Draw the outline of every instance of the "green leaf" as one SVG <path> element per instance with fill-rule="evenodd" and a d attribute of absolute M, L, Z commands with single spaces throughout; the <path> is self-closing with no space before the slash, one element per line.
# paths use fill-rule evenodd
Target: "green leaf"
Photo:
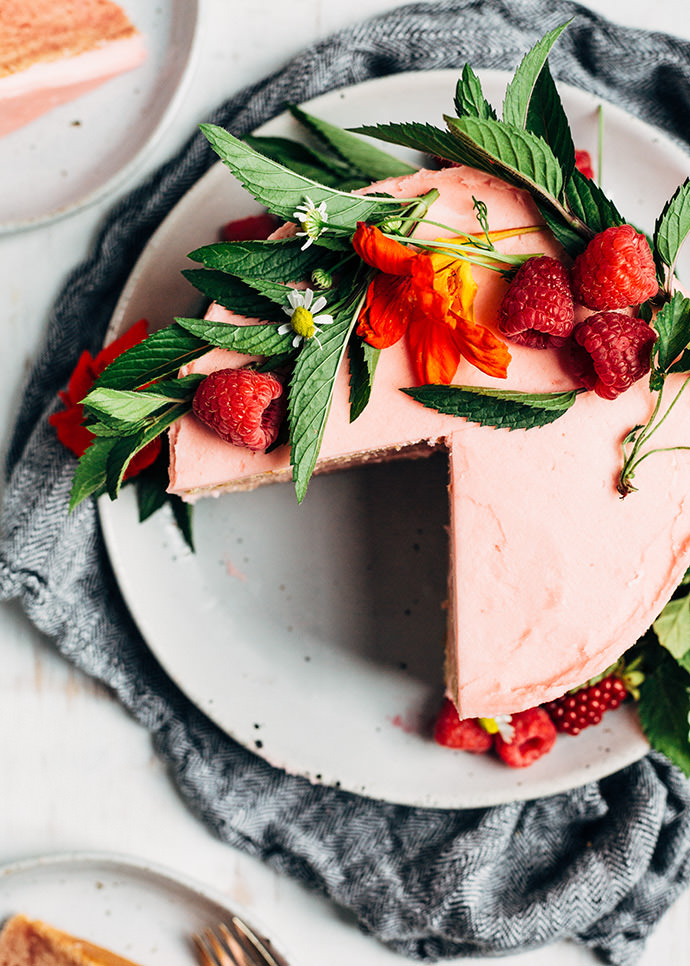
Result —
<path fill-rule="evenodd" d="M 688 723 L 690 711 L 690 678 L 665 651 L 661 650 L 655 668 L 646 671 L 645 679 L 640 688 L 640 699 L 638 703 L 638 712 L 642 729 L 653 747 L 662 753 L 690 777 L 690 744 L 688 732 Z"/>
<path fill-rule="evenodd" d="M 354 338 L 350 341 L 349 348 L 350 374 L 350 422 L 354 421 L 363 411 L 369 402 L 376 368 L 380 354 L 380 350 L 374 348 L 367 343 L 358 338 Z"/>
<path fill-rule="evenodd" d="M 167 502 L 168 469 L 167 450 L 165 450 L 165 459 L 158 458 L 152 465 L 141 472 L 136 478 L 136 488 L 139 522 L 143 522 Z"/>
<path fill-rule="evenodd" d="M 583 251 L 587 243 L 586 239 L 547 204 L 541 204 L 537 200 L 537 207 L 547 227 L 559 243 L 571 257 L 575 257 Z"/>
<path fill-rule="evenodd" d="M 252 355 L 275 356 L 291 352 L 293 333 L 279 334 L 277 326 L 269 323 L 254 325 L 238 325 L 199 319 L 177 318 L 176 323 L 189 332 L 202 338 L 207 344 Z M 282 320 L 287 322 L 287 316 L 283 313 Z"/>
<path fill-rule="evenodd" d="M 294 482 L 298 501 L 302 501 L 317 460 L 331 404 L 335 380 L 345 352 L 351 332 L 355 324 L 359 303 L 337 317 L 319 336 L 320 346 L 314 338 L 306 342 L 298 355 L 288 397 L 291 455 Z"/>
<path fill-rule="evenodd" d="M 178 496 L 174 494 L 168 494 L 168 501 L 171 506 L 175 521 L 186 543 L 191 551 L 195 552 L 192 523 L 193 521 L 193 505 L 184 501 Z"/>
<path fill-rule="evenodd" d="M 574 168 L 566 187 L 565 196 L 568 207 L 590 230 L 592 234 L 601 232 L 610 227 L 624 224 L 624 220 L 614 204 L 594 181 L 584 176 L 579 170 Z"/>
<path fill-rule="evenodd" d="M 406 122 L 372 125 L 364 125 L 354 129 L 357 132 L 390 143 L 401 145 L 423 153 L 450 160 L 457 161 L 462 163 L 464 156 L 460 156 L 460 150 L 455 140 L 448 132 L 423 122 Z"/>
<path fill-rule="evenodd" d="M 457 83 L 454 102 L 457 116 L 467 115 L 482 118 L 496 119 L 496 113 L 494 109 L 485 98 L 482 89 L 480 80 L 469 65 L 465 64 L 460 77 Z"/>
<path fill-rule="evenodd" d="M 575 150 L 568 120 L 559 94 L 547 64 L 545 64 L 537 79 L 533 95 L 530 101 L 526 123 L 527 129 L 537 136 L 543 138 L 551 148 L 563 171 L 564 180 L 566 183 L 575 167 Z"/>
<path fill-rule="evenodd" d="M 685 373 L 690 372 L 690 350 L 686 349 L 678 361 L 671 366 L 668 371 L 670 373 Z"/>
<path fill-rule="evenodd" d="M 126 390 L 140 388 L 155 380 L 175 375 L 182 366 L 200 357 L 208 351 L 209 343 L 200 339 L 176 325 L 171 325 L 154 333 L 116 358 L 95 381 L 94 388 L 100 387 Z"/>
<path fill-rule="evenodd" d="M 366 186 L 371 179 L 366 179 L 352 171 L 347 165 L 340 164 L 336 158 L 327 159 L 305 145 L 286 138 L 249 136 L 244 138 L 245 143 L 263 155 L 277 162 L 292 171 L 321 184 L 341 190 L 349 191 Z"/>
<path fill-rule="evenodd" d="M 661 213 L 655 226 L 653 248 L 659 270 L 666 266 L 672 269 L 675 264 L 679 251 L 690 230 L 690 179 L 686 179 L 684 183 L 680 185 Z"/>
<path fill-rule="evenodd" d="M 660 643 L 686 671 L 690 672 L 690 595 L 670 600 L 652 625 Z"/>
<path fill-rule="evenodd" d="M 324 263 L 324 254 L 314 246 L 302 251 L 303 239 L 290 238 L 282 240 L 223 242 L 205 246 L 190 253 L 189 258 L 202 264 L 209 269 L 214 269 L 242 279 L 269 279 L 276 282 L 293 282 L 306 278 L 312 269 Z"/>
<path fill-rule="evenodd" d="M 115 439 L 96 438 L 79 459 L 72 481 L 69 506 L 70 511 L 90 495 L 98 496 L 106 491 L 106 466 L 110 452 L 116 443 Z"/>
<path fill-rule="evenodd" d="M 383 180 L 392 177 L 400 177 L 414 173 L 417 168 L 391 155 L 368 143 L 353 133 L 345 130 L 307 113 L 300 108 L 294 105 L 289 108 L 294 117 L 302 123 L 328 147 L 332 150 L 367 182 Z"/>
<path fill-rule="evenodd" d="M 144 391 L 117 390 L 102 388 L 96 388 L 89 392 L 83 401 L 86 412 L 106 421 L 108 417 L 112 417 L 119 422 L 124 423 L 138 424 L 158 410 L 165 406 L 165 398 L 158 394 L 148 393 Z"/>
<path fill-rule="evenodd" d="M 286 306 L 287 294 L 280 294 L 288 287 L 273 288 L 279 284 L 258 278 L 253 285 L 234 277 L 211 269 L 189 269 L 181 273 L 200 291 L 209 298 L 239 315 L 249 318 L 256 318 L 268 321 L 285 320 L 281 305 L 277 304 L 278 296 Z M 259 285 L 264 290 L 259 292 Z"/>
<path fill-rule="evenodd" d="M 442 413 L 462 417 L 479 424 L 512 430 L 533 428 L 553 422 L 567 411 L 575 402 L 577 391 L 534 394 L 480 387 L 462 386 L 427 385 L 401 390 L 423 405 Z"/>
<path fill-rule="evenodd" d="M 496 121 L 465 116 L 461 118 L 446 117 L 450 132 L 457 140 L 460 152 L 465 155 L 467 163 L 493 174 L 511 183 L 536 193 L 541 196 L 545 194 L 555 201 L 560 195 L 564 183 L 561 168 L 551 149 L 543 140 L 524 130 Z"/>
<path fill-rule="evenodd" d="M 273 213 L 286 220 L 293 220 L 295 211 L 308 196 L 317 207 L 323 200 L 327 203 L 329 225 L 354 230 L 358 221 L 372 221 L 401 211 L 405 201 L 381 196 L 351 195 L 323 185 L 293 172 L 269 158 L 265 157 L 223 129 L 214 125 L 202 124 L 201 129 L 220 158 L 255 199 Z"/>
<path fill-rule="evenodd" d="M 666 372 L 686 348 L 690 342 L 690 300 L 677 291 L 670 301 L 665 303 L 656 314 L 653 324 L 659 334 L 654 347 L 657 368 Z"/>
<path fill-rule="evenodd" d="M 503 106 L 503 121 L 522 129 L 526 126 L 528 113 L 538 78 L 545 64 L 550 51 L 559 36 L 568 25 L 569 21 L 550 31 L 536 43 L 534 47 L 525 54 L 506 90 Z"/>
<path fill-rule="evenodd" d="M 190 411 L 191 407 L 191 401 L 185 402 L 169 406 L 164 412 L 158 415 L 144 428 L 135 434 L 121 437 L 111 441 L 113 445 L 108 453 L 105 467 L 106 489 L 112 501 L 118 496 L 125 472 L 133 456 L 156 438 L 174 422 Z"/>

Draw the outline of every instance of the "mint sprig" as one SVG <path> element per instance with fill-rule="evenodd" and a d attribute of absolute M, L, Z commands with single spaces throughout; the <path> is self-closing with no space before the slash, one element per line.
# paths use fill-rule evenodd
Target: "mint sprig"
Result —
<path fill-rule="evenodd" d="M 318 266 L 327 267 L 326 262 L 331 258 L 314 246 L 302 250 L 302 239 L 291 238 L 280 240 L 223 242 L 214 243 L 192 251 L 188 256 L 191 260 L 201 263 L 205 268 L 212 269 L 243 279 L 267 279 L 277 282 L 296 282 L 306 277 L 311 270 Z"/>
<path fill-rule="evenodd" d="M 469 64 L 465 64 L 462 70 L 461 75 L 457 83 L 454 101 L 456 112 L 459 117 L 467 115 L 487 119 L 496 119 L 496 111 L 484 96 L 480 80 L 472 69 Z"/>
<path fill-rule="evenodd" d="M 665 649 L 657 648 L 654 653 L 653 664 L 645 669 L 645 678 L 640 688 L 640 696 L 637 707 L 641 726 L 651 745 L 662 753 L 688 776 L 690 776 L 690 740 L 689 733 L 690 699 L 690 676 Z"/>
<path fill-rule="evenodd" d="M 503 105 L 503 120 L 508 124 L 518 127 L 526 128 L 535 89 L 550 52 L 553 46 L 570 21 L 567 21 L 544 35 L 523 57 L 506 89 Z"/>
<path fill-rule="evenodd" d="M 684 183 L 680 185 L 662 211 L 656 223 L 653 240 L 653 248 L 659 277 L 662 285 L 667 285 L 671 280 L 680 248 L 690 232 L 690 179 L 686 179 Z"/>
<path fill-rule="evenodd" d="M 481 425 L 511 430 L 532 428 L 545 425 L 554 421 L 564 414 L 575 403 L 579 390 L 551 393 L 526 393 L 513 390 L 503 390 L 484 387 L 462 386 L 425 385 L 419 387 L 402 389 L 405 393 L 426 407 L 448 415 L 458 416 Z"/>
<path fill-rule="evenodd" d="M 202 124 L 201 129 L 222 161 L 256 200 L 271 212 L 287 221 L 293 220 L 295 211 L 309 196 L 316 206 L 325 201 L 328 208 L 328 226 L 355 231 L 357 221 L 377 221 L 387 216 L 399 214 L 413 199 L 402 200 L 378 195 L 353 195 L 320 184 L 264 156 L 220 127 L 209 124 Z"/>

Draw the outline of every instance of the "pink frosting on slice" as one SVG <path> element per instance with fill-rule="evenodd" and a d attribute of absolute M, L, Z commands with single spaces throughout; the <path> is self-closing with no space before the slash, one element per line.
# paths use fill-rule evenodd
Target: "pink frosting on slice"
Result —
<path fill-rule="evenodd" d="M 26 70 L 0 77 L 0 136 L 4 136 L 50 110 L 82 95 L 113 77 L 139 66 L 146 59 L 146 50 L 142 36 L 137 33 L 130 37 L 107 42 L 97 48 L 75 56 L 35 64 Z"/>
<path fill-rule="evenodd" d="M 686 509 L 690 487 L 690 456 L 684 452 L 657 453 L 639 467 L 635 481 L 640 490 L 621 501 L 615 486 L 621 462 L 621 440 L 634 425 L 647 421 L 653 402 L 645 379 L 613 402 L 583 393 L 565 416 L 546 426 L 526 431 L 495 430 L 429 411 L 398 390 L 414 384 L 405 346 L 400 343 L 381 353 L 371 401 L 357 421 L 349 423 L 347 372 L 338 377 L 321 451 L 321 460 L 358 458 L 375 450 L 399 450 L 422 442 L 447 448 L 450 468 L 449 639 L 447 649 L 447 682 L 462 717 L 487 716 L 526 709 L 559 695 L 605 669 L 649 627 L 690 564 L 690 514 Z M 189 415 L 171 429 L 170 491 L 189 499 L 236 486 L 253 486 L 289 475 L 289 457 L 286 446 L 267 455 L 229 446 Z M 392 193 L 407 197 L 437 187 L 441 193 L 430 216 L 461 231 L 478 230 L 472 207 L 472 195 L 486 201 L 492 230 L 538 223 L 538 216 L 528 196 L 470 168 L 438 172 L 423 172 L 384 185 Z M 509 387 L 527 391 L 552 391 L 574 387 L 562 354 L 510 346 L 513 357 L 507 381 L 492 380 L 462 362 L 456 383 Z M 506 284 L 497 273 L 478 269 L 477 320 L 491 326 Z M 690 406 L 680 402 L 654 438 L 654 446 L 670 446 L 690 438 Z M 507 251 L 555 251 L 549 236 L 537 231 L 501 242 Z M 244 364 L 248 358 L 216 349 L 187 369 L 202 372 Z M 216 305 L 209 312 L 214 319 L 239 321 Z"/>

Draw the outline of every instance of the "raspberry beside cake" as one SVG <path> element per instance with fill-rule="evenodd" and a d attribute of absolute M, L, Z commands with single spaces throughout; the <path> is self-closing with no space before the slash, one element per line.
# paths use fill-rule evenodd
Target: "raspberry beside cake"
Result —
<path fill-rule="evenodd" d="M 0 136 L 7 134 L 57 106 L 78 97 L 111 78 L 139 66 L 147 56 L 143 39 L 121 8 L 110 0 L 72 0 L 60 3 L 49 0 L 4 0 L 0 6 Z"/>
<path fill-rule="evenodd" d="M 682 577 L 690 559 L 690 517 L 684 510 L 690 488 L 690 462 L 678 453 L 659 454 L 652 472 L 641 471 L 639 493 L 623 501 L 615 488 L 623 438 L 632 426 L 646 422 L 653 404 L 647 385 L 641 381 L 613 402 L 588 392 L 557 422 L 527 431 L 496 430 L 427 410 L 398 390 L 415 384 L 407 350 L 401 342 L 381 353 L 370 403 L 354 423 L 349 422 L 348 374 L 340 370 L 316 471 L 441 448 L 448 452 L 450 520 L 449 613 L 446 659 L 446 685 L 462 717 L 486 717 L 523 710 L 556 697 L 606 669 L 646 631 Z M 226 444 L 190 414 L 170 428 L 170 490 L 188 500 L 291 478 L 287 447 L 264 453 Z M 542 221 L 527 194 L 470 168 L 452 168 L 384 182 L 375 188 L 405 198 L 436 188 L 440 194 L 428 217 L 462 232 L 478 232 L 472 199 L 486 202 L 493 230 L 538 225 Z M 553 392 L 577 387 L 563 352 L 514 345 L 507 380 L 493 380 L 462 362 L 454 382 L 536 392 Z M 495 272 L 476 267 L 476 321 L 493 328 L 507 283 Z M 516 235 L 500 242 L 503 251 L 559 253 L 552 237 L 544 230 Z M 217 349 L 183 370 L 183 374 L 244 366 L 250 357 Z M 690 434 L 690 412 L 677 411 L 659 431 L 659 446 Z M 236 323 L 242 320 L 214 305 L 209 318 Z M 435 238 L 435 227 L 422 224 L 417 237 Z"/>
<path fill-rule="evenodd" d="M 41 921 L 32 921 L 21 915 L 15 915 L 6 922 L 0 934 L 0 966 L 137 966 L 130 961 L 106 949 L 58 930 Z"/>

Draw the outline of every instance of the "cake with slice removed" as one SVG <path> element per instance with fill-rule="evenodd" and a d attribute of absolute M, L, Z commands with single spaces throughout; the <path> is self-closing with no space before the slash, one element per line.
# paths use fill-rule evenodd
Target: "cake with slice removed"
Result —
<path fill-rule="evenodd" d="M 0 136 L 4 136 L 57 106 L 82 95 L 109 79 L 139 66 L 147 56 L 143 39 L 120 6 L 108 0 L 71 0 L 67 4 L 50 0 L 4 0 L 0 6 Z"/>
<path fill-rule="evenodd" d="M 681 579 L 690 561 L 690 517 L 685 508 L 690 490 L 690 460 L 681 452 L 660 453 L 638 470 L 639 493 L 623 501 L 616 488 L 621 459 L 621 442 L 630 429 L 648 420 L 654 402 L 644 379 L 613 401 L 588 392 L 558 421 L 526 431 L 488 428 L 426 409 L 399 390 L 416 384 L 407 349 L 402 341 L 381 353 L 369 404 L 355 422 L 350 422 L 348 374 L 340 367 L 316 472 L 404 455 L 417 456 L 441 447 L 448 454 L 450 523 L 449 610 L 446 668 L 447 688 L 462 717 L 486 717 L 519 711 L 546 702 L 606 669 L 647 630 Z M 188 500 L 291 478 L 288 448 L 259 453 L 225 443 L 190 414 L 170 428 L 170 491 Z M 427 217 L 461 232 L 479 232 L 473 199 L 482 199 L 489 211 L 492 232 L 543 223 L 528 195 L 484 173 L 458 167 L 424 172 L 376 185 L 377 190 L 402 198 L 439 190 Z M 454 382 L 528 392 L 564 392 L 577 387 L 565 350 L 542 350 L 512 344 L 507 380 L 493 380 L 462 362 Z M 507 283 L 495 272 L 476 266 L 475 321 L 493 329 Z M 549 232 L 526 232 L 496 243 L 503 251 L 560 253 Z M 671 445 L 690 435 L 690 411 L 678 406 L 659 429 L 655 446 Z M 245 365 L 251 357 L 216 349 L 181 371 L 202 373 Z M 208 317 L 237 324 L 243 320 L 214 305 Z M 439 229 L 422 223 L 416 238 L 436 238 Z M 670 376 L 669 385 L 683 377 Z"/>
<path fill-rule="evenodd" d="M 0 935 L 0 966 L 137 966 L 133 962 L 88 941 L 74 937 L 39 920 L 33 921 L 19 914 L 10 918 L 5 924 Z"/>

